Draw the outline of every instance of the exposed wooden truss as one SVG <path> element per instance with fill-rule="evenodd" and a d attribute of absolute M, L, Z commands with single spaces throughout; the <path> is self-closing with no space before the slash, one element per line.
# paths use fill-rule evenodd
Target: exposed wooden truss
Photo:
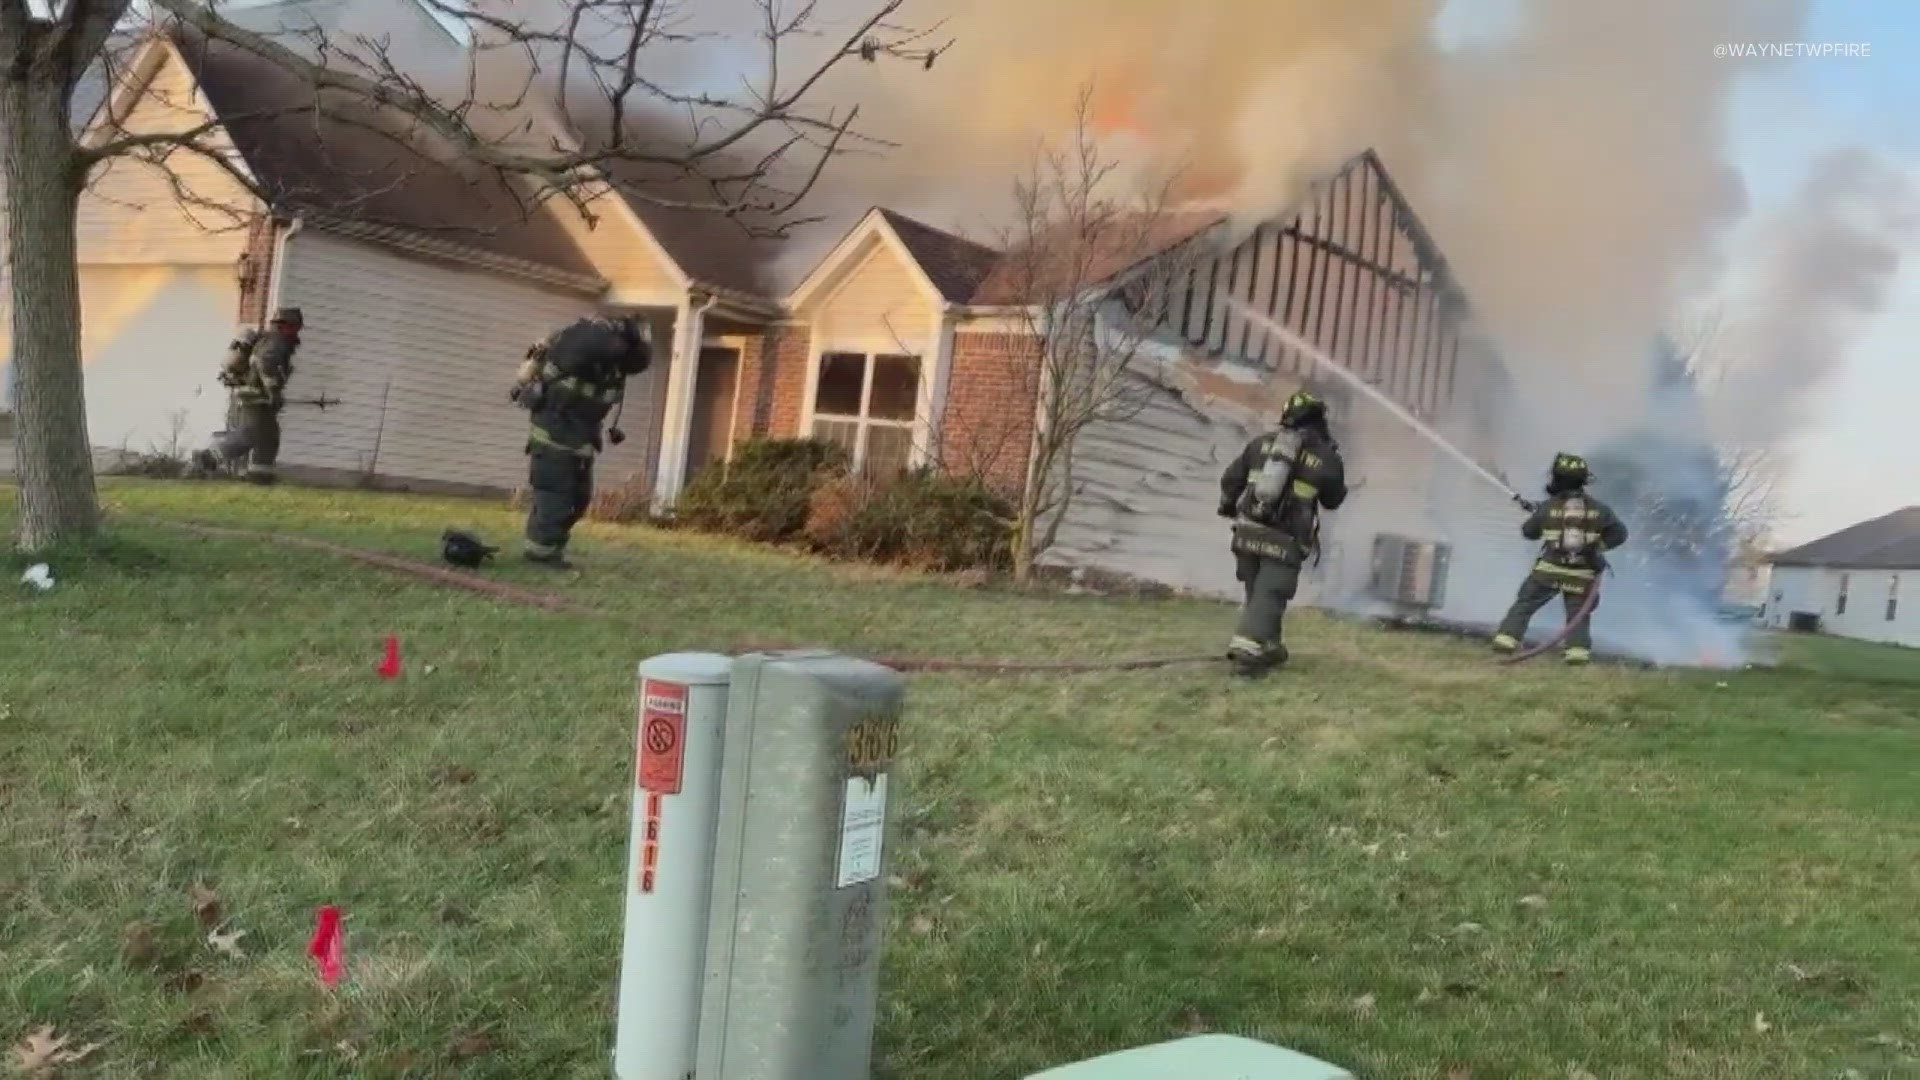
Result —
<path fill-rule="evenodd" d="M 1321 348 L 1417 414 L 1433 417 L 1453 399 L 1465 305 L 1442 256 L 1374 153 L 1366 151 L 1311 188 L 1291 216 L 1265 222 L 1235 246 L 1194 267 L 1172 321 L 1189 343 L 1215 356 L 1302 376 L 1310 374 L 1313 360 L 1233 311 L 1226 300 L 1240 299 Z"/>

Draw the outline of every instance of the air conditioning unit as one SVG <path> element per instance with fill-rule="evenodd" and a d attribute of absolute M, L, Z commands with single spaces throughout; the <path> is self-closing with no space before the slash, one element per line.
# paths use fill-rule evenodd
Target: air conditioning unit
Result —
<path fill-rule="evenodd" d="M 1450 550 L 1447 544 L 1380 533 L 1375 540 L 1369 589 L 1374 597 L 1400 606 L 1430 609 L 1443 607 Z"/>

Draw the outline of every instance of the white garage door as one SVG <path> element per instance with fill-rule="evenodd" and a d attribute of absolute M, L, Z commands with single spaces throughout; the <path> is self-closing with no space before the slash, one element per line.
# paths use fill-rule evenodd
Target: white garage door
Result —
<path fill-rule="evenodd" d="M 308 230 L 287 243 L 279 302 L 303 308 L 306 326 L 289 397 L 337 397 L 343 404 L 323 411 L 291 407 L 284 421 L 283 461 L 288 465 L 376 475 L 391 481 L 467 485 L 506 491 L 523 482 L 527 415 L 508 402 L 507 393 L 527 345 L 563 323 L 594 310 L 590 299 L 544 290 L 505 276 L 411 259 L 368 244 Z M 626 428 L 636 436 L 602 463 L 604 483 L 645 465 L 644 419 L 652 414 L 643 388 L 630 388 Z"/>

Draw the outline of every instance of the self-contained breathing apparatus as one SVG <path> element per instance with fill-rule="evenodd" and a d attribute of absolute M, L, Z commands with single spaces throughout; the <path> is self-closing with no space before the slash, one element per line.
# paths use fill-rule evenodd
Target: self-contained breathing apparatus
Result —
<path fill-rule="evenodd" d="M 641 333 L 638 317 L 584 319 L 528 347 L 509 396 L 518 405 L 536 413 L 551 404 L 563 409 L 581 409 L 592 415 L 595 425 L 611 404 L 614 417 L 606 436 L 613 445 L 620 445 L 627 436 L 618 426 L 625 399 L 621 389 L 626 378 L 643 373 L 651 364 L 651 348 Z"/>
<path fill-rule="evenodd" d="M 1281 427 L 1267 439 L 1261 466 L 1237 501 L 1231 549 L 1236 554 L 1297 561 L 1318 550 L 1318 519 L 1309 506 L 1305 515 L 1294 513 L 1294 502 L 1301 497 L 1294 484 L 1307 436 L 1306 425 L 1325 414 L 1324 402 L 1303 390 L 1290 397 L 1282 413 Z M 1296 521 L 1305 526 L 1306 535 L 1299 535 Z"/>
<path fill-rule="evenodd" d="M 262 331 L 256 328 L 248 328 L 230 343 L 217 380 L 227 388 L 238 388 L 247 382 L 251 369 L 251 356 L 253 349 L 261 337 Z"/>

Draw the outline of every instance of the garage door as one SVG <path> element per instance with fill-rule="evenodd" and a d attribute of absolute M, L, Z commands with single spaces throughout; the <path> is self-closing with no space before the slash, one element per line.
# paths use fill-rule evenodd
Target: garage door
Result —
<path fill-rule="evenodd" d="M 512 489 L 523 480 L 526 416 L 506 396 L 527 345 L 556 327 L 593 309 L 591 300 L 541 289 L 506 276 L 408 258 L 362 242 L 307 230 L 287 243 L 280 302 L 301 307 L 307 324 L 290 396 L 325 395 L 342 401 L 337 409 L 290 409 L 284 425 L 283 460 L 290 465 L 377 475 L 386 480 Z M 606 459 L 601 476 L 615 480 L 633 457 L 644 463 L 643 419 L 652 415 L 639 388 L 631 388 L 626 427 L 636 437 Z"/>

